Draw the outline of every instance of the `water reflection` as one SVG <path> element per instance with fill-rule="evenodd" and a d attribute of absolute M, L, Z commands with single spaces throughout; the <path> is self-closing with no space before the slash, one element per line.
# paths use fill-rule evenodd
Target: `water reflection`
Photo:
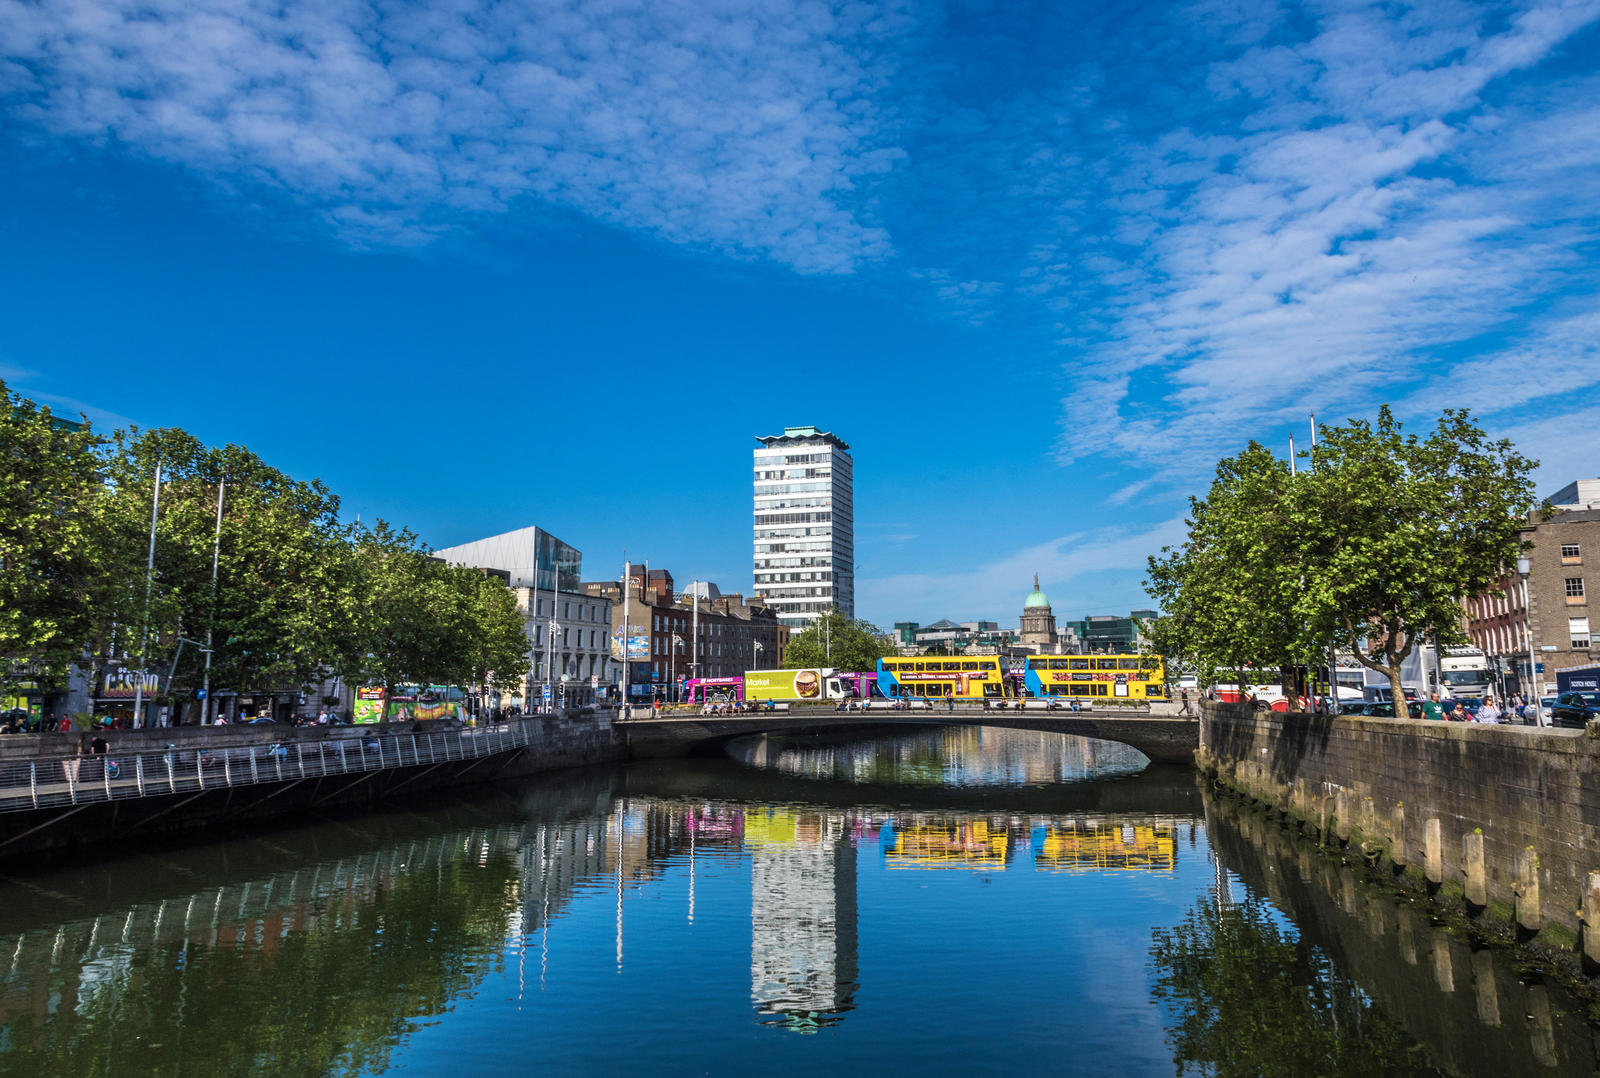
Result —
<path fill-rule="evenodd" d="M 1241 900 L 1231 901 L 1232 887 L 1210 906 L 1197 906 L 1183 925 L 1157 937 L 1153 956 L 1181 1019 L 1174 1036 L 1175 1057 L 1218 1066 L 1217 1073 L 1264 1073 L 1280 1059 L 1311 1073 L 1411 1073 L 1418 1058 L 1445 1074 L 1593 1074 L 1597 1041 L 1577 1002 L 1536 972 L 1519 970 L 1502 951 L 1485 948 L 1433 918 L 1427 903 L 1374 886 L 1345 863 L 1255 812 L 1206 791 L 1205 822 L 1219 864 L 1240 881 Z M 1247 983 L 1231 983 L 1226 973 L 1262 970 Z M 1297 1031 L 1293 1041 L 1277 1036 L 1279 1029 Z M 1259 984 L 1274 988 L 1252 999 Z"/>
<path fill-rule="evenodd" d="M 1148 759 L 1136 749 L 1117 743 L 1036 731 L 970 727 L 950 727 L 874 741 L 840 741 L 831 745 L 818 739 L 795 741 L 777 737 L 735 742 L 731 754 L 748 764 L 788 775 L 856 784 L 885 783 L 955 788 L 1054 784 L 1137 773 L 1148 765 Z"/>
<path fill-rule="evenodd" d="M 263 838 L 47 873 L 0 887 L 0 1071 L 11 1073 L 372 1073 L 399 1066 L 420 1072 L 522 1073 L 532 1059 L 559 1073 L 635 1064 L 665 1071 L 793 1069 L 795 1032 L 832 1067 L 970 1074 L 971 1058 L 955 1029 L 1006 1026 L 984 1049 L 995 1071 L 1042 1070 L 1068 1037 L 1082 1072 L 1259 1074 L 1342 1073 L 1588 1073 L 1594 1038 L 1546 985 L 1525 985 L 1489 952 L 1474 951 L 1400 902 L 1378 900 L 1334 866 L 1201 796 L 1188 772 L 1158 772 L 1056 785 L 923 791 L 900 804 L 895 784 L 795 777 L 916 758 L 916 773 L 933 773 L 925 736 L 907 746 L 768 748 L 792 770 L 769 775 L 724 762 L 677 762 L 532 785 L 527 793 L 297 829 Z M 977 754 L 952 773 L 1015 776 L 1004 749 L 964 730 L 940 750 Z M 1016 999 L 1054 1016 L 1051 1023 L 1016 1022 Z M 1076 749 L 1054 755 L 1038 774 L 1057 774 Z M 977 915 L 985 926 L 981 945 L 959 927 Z"/>
<path fill-rule="evenodd" d="M 769 807 L 745 818 L 745 847 L 751 859 L 751 997 L 761 1018 L 805 1033 L 837 1021 L 853 1007 L 858 975 L 856 847 L 864 832 L 842 813 L 805 812 Z"/>

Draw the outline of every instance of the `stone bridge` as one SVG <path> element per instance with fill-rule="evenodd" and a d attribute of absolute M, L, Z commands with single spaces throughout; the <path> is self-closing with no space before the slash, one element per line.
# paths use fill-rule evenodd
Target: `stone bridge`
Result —
<path fill-rule="evenodd" d="M 1127 716 L 1090 713 L 1009 711 L 840 712 L 820 707 L 744 715 L 704 716 L 698 714 L 635 718 L 615 723 L 617 729 L 625 733 L 632 755 L 643 757 L 688 755 L 739 737 L 766 734 L 857 734 L 867 738 L 938 726 L 970 726 L 1053 732 L 1121 743 L 1137 749 L 1154 763 L 1192 764 L 1198 744 L 1198 718 L 1163 716 Z"/>

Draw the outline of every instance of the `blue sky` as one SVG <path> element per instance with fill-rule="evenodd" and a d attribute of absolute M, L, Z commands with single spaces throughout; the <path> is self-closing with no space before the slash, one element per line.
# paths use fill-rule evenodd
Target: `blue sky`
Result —
<path fill-rule="evenodd" d="M 856 461 L 857 613 L 877 621 L 989 618 L 1013 624 L 1037 570 L 1060 618 L 1141 606 L 1144 556 L 1181 538 L 1185 498 L 1250 437 L 1281 447 L 1319 420 L 1371 415 L 1385 401 L 1417 423 L 1461 405 L 1542 461 L 1540 493 L 1599 470 L 1600 0 L 1542 4 L 1138 4 L 679 2 L 406 4 L 287 0 L 0 0 L 0 375 L 16 390 L 105 424 L 179 425 L 212 442 L 239 441 L 294 475 L 326 479 L 352 514 L 387 517 L 440 547 L 536 522 L 584 550 L 586 577 L 616 577 L 625 556 L 746 591 L 750 583 L 750 454 L 756 435 L 813 423 L 850 441 Z"/>

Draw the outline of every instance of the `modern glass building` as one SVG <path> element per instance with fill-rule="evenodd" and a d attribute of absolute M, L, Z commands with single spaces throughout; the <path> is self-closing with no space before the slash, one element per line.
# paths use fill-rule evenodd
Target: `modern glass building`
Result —
<path fill-rule="evenodd" d="M 853 499 L 853 462 L 846 443 L 831 433 L 809 426 L 785 428 L 783 435 L 757 437 L 760 445 L 754 452 L 754 592 L 774 608 L 781 622 L 801 629 L 831 607 L 854 618 Z"/>

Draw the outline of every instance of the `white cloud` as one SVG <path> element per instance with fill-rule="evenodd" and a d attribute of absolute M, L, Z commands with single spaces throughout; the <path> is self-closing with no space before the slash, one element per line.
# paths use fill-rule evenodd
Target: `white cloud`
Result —
<path fill-rule="evenodd" d="M 1208 72 L 1211 89 L 1248 101 L 1250 109 L 1233 134 L 1193 135 L 1180 129 L 1127 146 L 1113 188 L 1166 194 L 1118 225 L 1141 249 L 1124 263 L 1138 272 L 1102 342 L 1091 342 L 1065 403 L 1060 456 L 1080 455 L 1073 432 L 1096 421 L 1096 446 L 1150 465 L 1204 472 L 1216 456 L 1317 412 L 1326 418 L 1406 395 L 1408 385 L 1431 375 L 1426 404 L 1514 403 L 1520 394 L 1506 372 L 1536 351 L 1553 363 L 1552 380 L 1588 384 L 1600 322 L 1562 315 L 1558 298 L 1574 290 L 1591 296 L 1600 279 L 1569 277 L 1572 241 L 1596 238 L 1595 217 L 1577 207 L 1549 212 L 1569 191 L 1595 186 L 1583 173 L 1600 154 L 1600 127 L 1583 95 L 1492 105 L 1481 96 L 1495 78 L 1542 61 L 1566 36 L 1600 16 L 1600 4 L 1579 1 L 1523 12 L 1498 33 L 1482 32 L 1483 12 L 1445 4 L 1395 15 L 1386 7 L 1352 6 L 1322 13 L 1315 34 L 1300 44 L 1254 48 Z M 1512 171 L 1499 129 L 1539 117 L 1517 140 L 1522 145 L 1561 147 L 1530 169 Z M 1545 343 L 1499 348 L 1473 341 L 1498 331 Z M 1527 309 L 1541 295 L 1544 310 Z"/>
<path fill-rule="evenodd" d="M 847 272 L 892 252 L 888 234 L 870 219 L 866 186 L 897 159 L 873 95 L 890 75 L 885 48 L 905 22 L 894 10 L 773 2 L 622 0 L 606 4 L 461 1 L 423 6 L 392 0 L 50 0 L 0 0 L 0 88 L 15 117 L 50 132 L 121 145 L 251 192 L 276 190 L 313 207 L 337 230 L 358 242 L 420 243 L 471 214 L 497 213 L 526 198 L 681 244 L 776 260 L 808 273 Z"/>

